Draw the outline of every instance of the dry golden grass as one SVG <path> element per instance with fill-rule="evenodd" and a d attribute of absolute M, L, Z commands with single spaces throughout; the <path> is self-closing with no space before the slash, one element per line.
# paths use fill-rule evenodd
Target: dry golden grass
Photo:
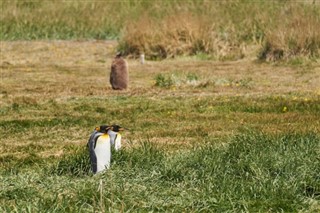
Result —
<path fill-rule="evenodd" d="M 160 58 L 172 58 L 181 55 L 185 55 L 208 54 L 215 58 L 220 59 L 228 58 L 235 59 L 243 57 L 243 47 L 236 41 L 231 38 L 226 38 L 232 34 L 226 33 L 225 37 L 217 31 L 220 23 L 216 23 L 207 16 L 195 15 L 189 12 L 178 12 L 167 16 L 160 21 L 158 21 L 148 17 L 148 15 L 141 16 L 139 20 L 129 21 L 126 25 L 123 36 L 120 41 L 119 49 L 123 50 L 127 54 L 135 57 L 142 53 L 145 53 L 147 58 L 151 59 Z"/>
<path fill-rule="evenodd" d="M 267 61 L 288 60 L 298 57 L 303 57 L 306 59 L 318 59 L 320 55 L 319 51 L 320 47 L 320 37 L 319 32 L 320 24 L 318 4 L 303 4 L 303 2 L 288 1 L 286 2 L 276 1 L 272 2 L 254 2 L 250 3 L 238 1 L 227 2 L 205 1 L 195 6 L 190 2 L 183 4 L 176 4 L 166 13 L 159 17 L 150 15 L 157 8 L 151 8 L 141 15 L 139 19 L 129 20 L 126 24 L 122 35 L 120 39 L 120 44 L 119 48 L 127 54 L 135 57 L 144 52 L 148 58 L 170 58 L 182 55 L 189 55 L 206 54 L 212 58 L 222 60 L 231 60 L 240 59 L 244 57 L 252 57 L 252 52 L 246 51 L 254 44 L 256 48 L 256 52 L 254 56 Z"/>
<path fill-rule="evenodd" d="M 300 57 L 304 56 L 310 58 L 320 58 L 320 31 L 318 30 L 320 27 L 320 18 L 315 14 L 319 14 L 316 8 L 307 10 L 303 7 L 298 7 L 295 5 L 287 5 L 279 15 L 279 19 L 284 20 L 277 24 L 273 28 L 266 31 L 266 43 L 264 51 L 264 56 L 262 57 L 269 61 L 275 61 L 281 59 L 288 59 L 296 57 Z"/>

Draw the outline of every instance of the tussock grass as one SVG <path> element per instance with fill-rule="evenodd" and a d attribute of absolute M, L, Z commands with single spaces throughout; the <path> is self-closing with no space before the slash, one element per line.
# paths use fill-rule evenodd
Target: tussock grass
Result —
<path fill-rule="evenodd" d="M 240 41 L 236 39 L 238 34 L 235 29 L 231 29 L 230 23 L 223 23 L 227 18 L 222 15 L 227 10 L 224 3 L 215 2 L 207 3 L 203 3 L 194 1 L 188 1 L 183 4 L 173 5 L 173 9 L 169 10 L 171 12 L 162 15 L 160 20 L 158 17 L 153 18 L 148 14 L 141 17 L 138 20 L 129 22 L 124 30 L 123 36 L 121 37 L 118 49 L 123 51 L 124 53 L 136 56 L 141 53 L 145 53 L 146 57 L 150 59 L 165 58 L 170 58 L 181 55 L 198 55 L 202 54 L 211 55 L 217 59 L 237 59 L 243 57 L 243 48 Z"/>
<path fill-rule="evenodd" d="M 274 28 L 267 30 L 265 34 L 265 43 L 260 53 L 259 58 L 269 61 L 275 61 L 283 59 L 287 60 L 290 59 L 300 57 L 319 58 L 320 54 L 320 33 L 318 29 L 320 26 L 320 17 L 319 8 L 309 5 L 300 6 L 292 5 L 288 5 L 281 11 L 278 18 L 283 21 L 274 26 Z"/>
<path fill-rule="evenodd" d="M 287 60 L 295 57 L 318 58 L 320 40 L 318 28 L 320 27 L 319 5 L 311 5 L 300 3 L 275 1 L 255 2 L 236 1 L 230 2 L 200 2 L 189 1 L 182 4 L 178 4 L 173 7 L 168 14 L 163 14 L 162 19 L 154 18 L 150 18 L 149 14 L 142 16 L 139 20 L 134 20 L 127 24 L 123 35 L 120 40 L 119 49 L 126 53 L 136 56 L 143 52 L 150 58 L 168 58 L 183 55 L 192 55 L 205 54 L 210 55 L 214 58 L 222 60 L 233 60 L 242 58 L 251 54 L 248 47 L 254 45 L 262 46 L 257 57 L 264 60 L 273 61 L 284 59 Z"/>
<path fill-rule="evenodd" d="M 160 21 L 156 20 L 154 21 L 150 20 L 146 17 L 142 17 L 141 20 L 128 24 L 125 30 L 124 36 L 120 39 L 119 49 L 123 51 L 127 54 L 133 54 L 131 55 L 136 56 L 144 52 L 149 59 L 166 58 L 171 58 L 180 55 L 193 55 L 202 53 L 209 54 L 214 54 L 218 56 L 226 54 L 222 48 L 227 48 L 232 45 L 227 42 L 220 41 L 219 36 L 215 35 L 214 29 L 214 24 L 208 23 L 204 18 L 185 13 L 180 14 L 169 15 Z"/>
<path fill-rule="evenodd" d="M 272 61 L 283 60 L 290 60 L 297 57 L 312 59 L 319 58 L 319 51 L 320 5 L 317 3 L 289 1 L 263 1 L 255 2 L 238 0 L 234 1 L 200 1 L 196 0 L 180 1 L 157 1 L 153 2 L 145 1 L 70 1 L 61 3 L 57 1 L 41 1 L 23 2 L 16 0 L 12 1 L 1 1 L 2 12 L 0 16 L 0 40 L 71 39 L 119 39 L 119 46 L 116 48 L 126 54 L 136 57 L 143 52 L 147 59 L 157 59 L 170 58 L 183 55 L 198 55 L 206 58 L 222 60 L 235 60 L 247 57 L 256 57 L 262 60 Z"/>

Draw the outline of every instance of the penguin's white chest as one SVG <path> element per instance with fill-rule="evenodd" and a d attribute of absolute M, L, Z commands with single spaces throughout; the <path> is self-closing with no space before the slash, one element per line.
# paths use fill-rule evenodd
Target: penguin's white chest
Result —
<path fill-rule="evenodd" d="M 97 160 L 97 172 L 100 172 L 110 167 L 111 157 L 111 145 L 110 138 L 108 134 L 103 134 L 105 135 L 102 135 L 97 139 L 95 148 L 95 152 Z"/>
<path fill-rule="evenodd" d="M 111 130 L 110 131 L 109 129 L 108 134 L 110 137 L 111 144 L 115 146 L 114 147 L 116 151 L 120 150 L 121 146 L 121 134 L 119 132 L 115 132 Z"/>

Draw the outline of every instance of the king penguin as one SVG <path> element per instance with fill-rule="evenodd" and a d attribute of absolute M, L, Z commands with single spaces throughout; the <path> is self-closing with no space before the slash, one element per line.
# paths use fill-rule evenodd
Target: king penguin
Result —
<path fill-rule="evenodd" d="M 109 125 L 103 125 L 95 128 L 89 139 L 88 144 L 91 164 L 92 172 L 95 174 L 101 172 L 110 167 L 111 159 L 111 150 L 112 150 L 111 146 L 114 146 L 116 151 L 120 149 L 121 147 L 121 136 L 119 132 L 125 128 L 123 128 L 117 125 L 107 126 Z"/>
<path fill-rule="evenodd" d="M 125 128 L 118 126 L 120 125 L 112 125 L 110 129 L 109 128 L 108 133 L 111 139 L 111 143 L 114 147 L 117 152 L 121 147 L 121 136 L 120 131 L 123 131 L 124 129 Z"/>

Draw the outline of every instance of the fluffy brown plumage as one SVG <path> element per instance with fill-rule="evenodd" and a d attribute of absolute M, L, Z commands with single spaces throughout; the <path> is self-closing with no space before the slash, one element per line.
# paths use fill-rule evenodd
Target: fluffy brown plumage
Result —
<path fill-rule="evenodd" d="M 129 80 L 128 65 L 125 59 L 123 59 L 120 53 L 118 53 L 112 62 L 111 68 L 110 79 L 110 83 L 112 87 L 112 89 L 116 90 L 120 90 L 127 89 Z"/>

